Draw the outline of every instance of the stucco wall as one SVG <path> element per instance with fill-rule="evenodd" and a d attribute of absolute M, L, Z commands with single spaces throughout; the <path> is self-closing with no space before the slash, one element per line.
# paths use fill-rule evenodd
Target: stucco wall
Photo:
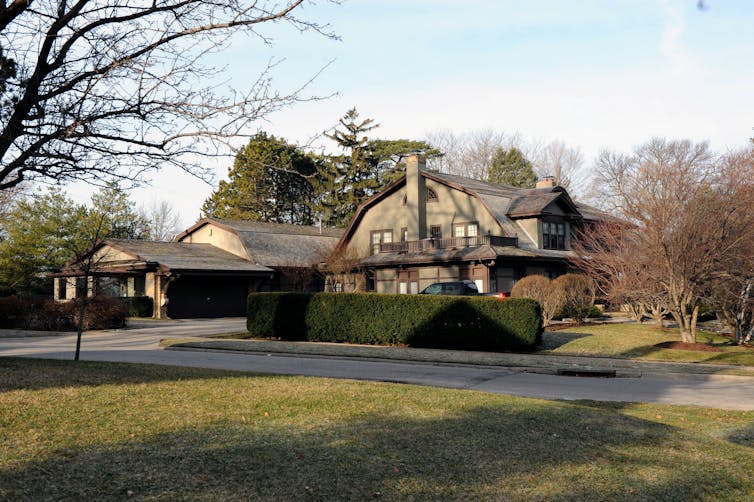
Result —
<path fill-rule="evenodd" d="M 431 180 L 426 180 L 426 186 L 437 194 L 437 201 L 427 203 L 427 228 L 437 225 L 441 226 L 442 238 L 453 238 L 453 224 L 474 222 L 478 222 L 479 234 L 503 235 L 502 229 L 483 204 L 476 198 L 467 194 Z"/>
<path fill-rule="evenodd" d="M 422 201 L 426 206 L 426 228 L 424 234 L 429 236 L 429 228 L 436 225 L 441 227 L 442 237 L 449 238 L 453 236 L 453 224 L 462 223 L 478 222 L 479 234 L 503 235 L 503 231 L 497 222 L 478 199 L 467 194 L 431 180 L 426 180 L 426 186 L 437 194 L 437 200 L 429 203 Z M 392 230 L 393 242 L 401 242 L 401 228 L 409 228 L 417 224 L 418 216 L 409 206 L 402 204 L 407 191 L 403 187 L 382 200 L 367 210 L 353 233 L 349 243 L 349 249 L 361 256 L 370 255 L 371 232 L 379 230 Z M 409 240 L 417 240 L 412 238 L 409 232 Z"/>
<path fill-rule="evenodd" d="M 245 259 L 250 259 L 239 237 L 234 233 L 219 227 L 211 223 L 208 223 L 197 229 L 188 235 L 182 238 L 180 242 L 195 243 L 207 243 Z"/>

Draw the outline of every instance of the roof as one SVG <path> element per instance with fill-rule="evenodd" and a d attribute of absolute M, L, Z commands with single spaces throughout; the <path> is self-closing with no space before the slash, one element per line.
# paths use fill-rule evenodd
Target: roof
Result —
<path fill-rule="evenodd" d="M 306 267 L 325 260 L 337 243 L 344 230 L 300 225 L 237 220 L 206 218 L 201 220 L 178 236 L 175 240 L 181 240 L 204 225 L 213 224 L 237 235 L 253 263 L 270 267 Z"/>
<path fill-rule="evenodd" d="M 554 202 L 559 203 L 566 212 L 577 216 L 578 212 L 576 206 L 564 188 L 558 186 L 545 188 L 528 189 L 486 182 L 454 175 L 424 172 L 425 177 L 463 189 L 482 200 L 496 218 L 502 223 L 507 218 L 532 217 L 547 214 L 547 207 Z"/>
<path fill-rule="evenodd" d="M 273 272 L 270 268 L 252 263 L 233 254 L 209 244 L 193 244 L 178 242 L 165 242 L 134 240 L 121 240 L 113 239 L 107 240 L 103 243 L 133 256 L 135 261 L 140 261 L 157 264 L 172 271 L 209 271 L 232 272 Z"/>

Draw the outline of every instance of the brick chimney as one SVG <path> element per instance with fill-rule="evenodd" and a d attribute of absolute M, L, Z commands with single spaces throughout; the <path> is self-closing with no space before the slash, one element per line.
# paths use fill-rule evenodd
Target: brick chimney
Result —
<path fill-rule="evenodd" d="M 425 166 L 425 156 L 419 153 L 412 153 L 406 157 L 406 205 L 405 209 L 408 217 L 407 226 L 408 240 L 411 241 L 423 239 L 427 238 L 426 211 L 426 189 L 424 177 L 420 175 Z"/>
<path fill-rule="evenodd" d="M 552 188 L 556 186 L 555 181 L 553 176 L 544 176 L 536 182 L 536 185 L 535 185 L 537 189 L 544 188 Z"/>

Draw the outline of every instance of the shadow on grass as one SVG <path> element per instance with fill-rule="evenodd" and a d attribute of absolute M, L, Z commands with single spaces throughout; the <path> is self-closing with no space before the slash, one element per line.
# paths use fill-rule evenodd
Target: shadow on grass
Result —
<path fill-rule="evenodd" d="M 708 438 L 693 438 L 672 427 L 585 406 L 550 404 L 521 400 L 505 405 L 478 407 L 441 418 L 396 418 L 388 415 L 368 416 L 347 422 L 306 422 L 306 426 L 275 425 L 274 420 L 249 422 L 222 420 L 207 427 L 181 430 L 94 447 L 44 452 L 37 460 L 0 468 L 0 499 L 111 499 L 124 497 L 205 500 L 360 500 L 379 497 L 386 499 L 510 499 L 635 500 L 744 499 L 754 487 L 745 466 L 754 462 L 754 454 L 736 445 Z"/>
<path fill-rule="evenodd" d="M 562 346 L 579 339 L 592 336 L 591 334 L 559 331 L 549 331 L 545 330 L 542 339 L 542 343 L 537 348 L 537 350 L 554 350 Z"/>
<path fill-rule="evenodd" d="M 743 428 L 737 430 L 730 434 L 727 439 L 732 442 L 736 444 L 748 447 L 754 449 L 754 423 L 752 423 L 747 426 Z"/>
<path fill-rule="evenodd" d="M 0 357 L 0 392 L 19 390 L 32 390 L 48 388 L 94 386 L 110 384 L 121 384 L 187 380 L 199 378 L 218 378 L 230 375 L 237 376 L 238 372 L 218 370 L 205 370 L 194 368 L 148 364 L 138 365 L 138 371 L 134 370 L 134 363 L 128 363 L 80 361 L 74 363 L 67 360 Z"/>

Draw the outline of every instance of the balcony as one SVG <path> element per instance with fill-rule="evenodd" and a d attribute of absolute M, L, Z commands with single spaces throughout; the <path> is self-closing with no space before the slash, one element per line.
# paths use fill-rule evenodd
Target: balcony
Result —
<path fill-rule="evenodd" d="M 518 247 L 518 237 L 508 237 L 488 235 L 481 235 L 470 237 L 458 237 L 441 239 L 431 238 L 415 241 L 387 243 L 383 243 L 379 245 L 379 253 L 405 253 L 428 252 L 440 249 L 446 249 L 476 247 L 485 245 L 507 247 Z"/>

